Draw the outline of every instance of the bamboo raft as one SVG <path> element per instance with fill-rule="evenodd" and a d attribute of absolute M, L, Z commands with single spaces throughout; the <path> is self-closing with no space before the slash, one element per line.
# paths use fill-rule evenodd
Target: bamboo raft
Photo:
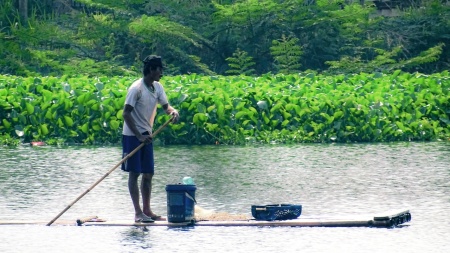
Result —
<path fill-rule="evenodd" d="M 398 226 L 411 221 L 411 213 L 407 210 L 395 210 L 376 215 L 363 215 L 356 217 L 324 217 L 318 218 L 300 217 L 296 219 L 286 220 L 280 220 L 268 221 L 251 219 L 241 220 L 204 220 L 198 221 L 194 220 L 185 222 L 175 223 L 164 221 L 156 221 L 152 223 L 137 223 L 127 220 L 115 220 L 107 221 L 94 216 L 79 219 L 75 221 L 65 220 L 59 220 L 54 223 L 56 225 L 91 226 L 165 226 L 169 227 L 192 226 L 222 226 L 226 227 L 233 226 L 244 226 L 275 227 L 285 226 L 294 227 L 379 227 L 390 228 Z M 45 225 L 48 221 L 30 220 L 0 220 L 0 225 Z"/>

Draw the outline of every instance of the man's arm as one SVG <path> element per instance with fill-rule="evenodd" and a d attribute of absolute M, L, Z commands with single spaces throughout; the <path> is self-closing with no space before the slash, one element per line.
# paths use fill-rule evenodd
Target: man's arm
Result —
<path fill-rule="evenodd" d="M 176 110 L 171 106 L 167 103 L 167 104 L 162 105 L 163 108 L 166 113 L 167 114 L 172 115 L 174 117 L 173 121 L 174 123 L 178 121 L 179 117 L 178 111 Z"/>

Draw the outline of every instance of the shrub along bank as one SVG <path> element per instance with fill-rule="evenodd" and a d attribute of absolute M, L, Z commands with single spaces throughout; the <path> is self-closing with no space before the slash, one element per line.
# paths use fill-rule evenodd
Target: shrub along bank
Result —
<path fill-rule="evenodd" d="M 180 123 L 170 125 L 156 138 L 164 144 L 218 144 L 339 142 L 433 141 L 450 139 L 450 78 L 449 71 L 430 75 L 405 73 L 398 71 L 388 75 L 380 73 L 330 76 L 310 74 L 275 75 L 267 74 L 259 77 L 239 76 L 202 76 L 197 74 L 164 77 L 162 81 L 172 105 L 180 111 Z M 79 77 L 75 78 L 59 77 L 21 77 L 0 75 L 0 144 L 15 145 L 21 142 L 44 141 L 50 144 L 70 144 L 79 143 L 90 144 L 121 143 L 122 111 L 127 88 L 136 77 L 101 77 L 95 78 Z M 165 122 L 170 117 L 160 112 L 157 117 L 155 128 Z"/>

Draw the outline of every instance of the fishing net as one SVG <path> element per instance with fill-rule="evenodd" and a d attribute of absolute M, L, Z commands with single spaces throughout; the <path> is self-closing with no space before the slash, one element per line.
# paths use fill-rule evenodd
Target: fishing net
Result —
<path fill-rule="evenodd" d="M 248 220 L 252 218 L 247 215 L 243 214 L 233 214 L 225 212 L 216 212 L 209 210 L 207 210 L 196 205 L 195 208 L 195 220 L 198 221 L 235 221 Z"/>

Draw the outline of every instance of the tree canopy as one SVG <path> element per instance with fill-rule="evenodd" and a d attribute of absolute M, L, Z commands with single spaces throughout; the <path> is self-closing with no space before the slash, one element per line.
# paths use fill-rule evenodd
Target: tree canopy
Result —
<path fill-rule="evenodd" d="M 391 1 L 388 10 L 383 4 L 387 1 L 299 0 L 219 0 L 211 1 L 205 0 L 161 1 L 143 0 L 3 0 L 0 6 L 0 73 L 26 76 L 67 75 L 107 76 L 136 74 L 140 72 L 140 60 L 149 54 L 163 55 L 166 66 L 166 74 L 200 73 L 205 74 L 242 74 L 287 73 L 314 71 L 325 73 L 358 73 L 364 71 L 390 72 L 397 70 L 412 72 L 433 73 L 447 70 L 450 65 L 450 6 L 447 0 Z"/>

